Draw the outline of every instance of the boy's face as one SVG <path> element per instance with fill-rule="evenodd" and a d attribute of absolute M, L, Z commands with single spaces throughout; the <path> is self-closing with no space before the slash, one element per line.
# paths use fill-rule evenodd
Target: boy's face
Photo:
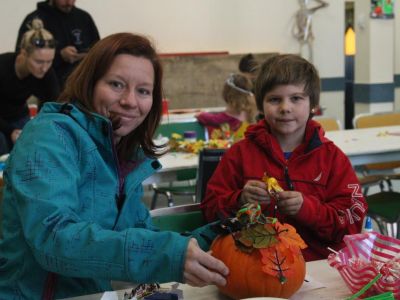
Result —
<path fill-rule="evenodd" d="M 304 91 L 304 84 L 298 85 L 288 84 L 290 85 L 278 85 L 264 95 L 263 104 L 263 110 L 265 118 L 271 129 L 272 133 L 278 140 L 283 147 L 282 142 L 296 146 L 301 143 L 304 135 L 306 125 L 309 118 L 311 109 L 310 104 L 310 98 Z M 290 151 L 294 149 L 282 149 L 285 151 Z"/>

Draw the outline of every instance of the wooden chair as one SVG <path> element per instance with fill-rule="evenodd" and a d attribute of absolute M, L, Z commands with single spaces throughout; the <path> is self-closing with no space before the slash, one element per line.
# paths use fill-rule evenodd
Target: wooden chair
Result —
<path fill-rule="evenodd" d="M 374 127 L 391 126 L 400 125 L 400 112 L 385 112 L 383 113 L 367 113 L 356 115 L 353 120 L 353 124 L 354 128 L 369 128 Z"/>
<path fill-rule="evenodd" d="M 332 117 L 328 117 L 324 116 L 325 117 L 319 116 L 321 117 L 316 116 L 316 117 L 312 118 L 316 121 L 321 124 L 322 128 L 326 131 L 330 131 L 341 130 L 342 128 L 341 124 L 340 123 L 337 119 Z"/>
<path fill-rule="evenodd" d="M 391 126 L 400 125 L 400 112 L 387 112 L 383 113 L 369 113 L 356 115 L 353 120 L 354 128 L 366 128 L 387 126 Z M 369 164 L 362 166 L 361 171 L 364 175 L 382 175 L 388 185 L 390 190 L 392 189 L 391 179 L 388 175 L 394 174 L 394 169 L 399 168 L 400 166 L 400 161 L 394 161 L 396 162 L 379 163 Z"/>
<path fill-rule="evenodd" d="M 193 202 L 195 202 L 197 168 L 190 168 L 192 169 L 181 170 L 176 172 L 176 180 L 172 182 L 168 182 L 159 184 L 154 183 L 152 184 L 153 194 L 150 209 L 155 209 L 156 208 L 159 195 L 163 195 L 167 200 L 167 206 L 172 207 L 174 204 L 173 196 L 187 196 L 192 197 Z M 170 138 L 173 133 L 177 133 L 182 135 L 186 131 L 195 131 L 198 139 L 206 140 L 206 129 L 201 124 L 196 121 L 191 122 L 164 123 L 160 125 L 156 132 L 156 138 L 160 135 L 164 137 Z"/>

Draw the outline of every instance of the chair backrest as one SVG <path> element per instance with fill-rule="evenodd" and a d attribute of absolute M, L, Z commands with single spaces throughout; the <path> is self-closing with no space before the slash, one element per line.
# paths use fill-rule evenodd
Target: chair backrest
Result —
<path fill-rule="evenodd" d="M 209 180 L 213 174 L 220 160 L 224 153 L 225 153 L 226 149 L 208 149 L 206 148 L 199 152 L 199 162 L 197 174 L 196 195 L 196 201 L 200 203 L 203 199 L 207 188 L 207 184 Z"/>
<path fill-rule="evenodd" d="M 341 130 L 342 128 L 340 122 L 336 118 L 332 117 L 327 117 L 323 116 L 325 117 L 314 117 L 313 119 L 316 121 L 321 124 L 322 128 L 326 131 L 330 131 Z"/>
<path fill-rule="evenodd" d="M 400 125 L 400 112 L 385 112 L 383 113 L 369 113 L 356 115 L 353 120 L 354 129 L 355 128 L 368 128 L 372 127 L 391 126 Z"/>
<path fill-rule="evenodd" d="M 192 121 L 190 122 L 184 122 L 164 123 L 160 124 L 156 131 L 155 137 L 158 137 L 160 134 L 165 137 L 170 138 L 173 133 L 177 133 L 182 135 L 183 136 L 184 131 L 195 131 L 196 133 L 197 139 L 206 140 L 206 131 L 205 127 L 198 122 L 196 121 Z"/>
<path fill-rule="evenodd" d="M 366 128 L 387 126 L 391 126 L 400 125 L 400 112 L 384 112 L 382 113 L 369 113 L 356 115 L 353 120 L 353 124 L 354 128 Z M 366 170 L 383 170 L 394 169 L 400 167 L 400 160 L 395 162 L 381 163 L 369 164 L 365 166 Z"/>
<path fill-rule="evenodd" d="M 151 210 L 150 213 L 152 217 L 153 224 L 162 230 L 167 230 L 171 231 L 180 232 L 191 231 L 202 226 L 206 224 L 202 212 L 200 208 L 200 204 L 196 203 L 197 204 L 192 204 L 177 206 L 167 207 Z"/>

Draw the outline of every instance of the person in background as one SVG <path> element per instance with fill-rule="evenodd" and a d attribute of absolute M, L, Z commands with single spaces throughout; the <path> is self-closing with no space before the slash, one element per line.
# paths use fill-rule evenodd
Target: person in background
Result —
<path fill-rule="evenodd" d="M 238 68 L 241 73 L 249 78 L 252 82 L 254 84 L 257 76 L 257 72 L 258 72 L 260 66 L 258 61 L 255 58 L 253 54 L 249 53 L 249 54 L 242 56 L 239 62 Z"/>
<path fill-rule="evenodd" d="M 292 224 L 308 246 L 302 253 L 307 261 L 327 258 L 330 252 L 327 247 L 338 250 L 344 247 L 343 239 L 344 235 L 360 233 L 367 210 L 367 204 L 361 192 L 360 184 L 348 158 L 334 143 L 324 136 L 324 132 L 319 123 L 312 120 L 313 110 L 319 105 L 320 83 L 318 72 L 312 64 L 299 56 L 289 54 L 273 56 L 262 64 L 256 83 L 255 90 L 257 107 L 264 112 L 265 119 L 248 128 L 244 139 L 233 145 L 224 155 L 208 184 L 205 198 L 201 205 L 206 218 L 210 221 L 235 215 L 236 211 L 246 203 L 259 203 L 267 216 L 275 216 L 282 222 Z M 271 197 L 267 191 L 266 183 L 262 179 L 264 175 L 275 178 L 284 190 Z"/>
<path fill-rule="evenodd" d="M 27 102 L 30 97 L 34 96 L 39 99 L 39 103 L 52 99 L 59 94 L 59 85 L 54 70 L 51 68 L 55 53 L 55 42 L 51 33 L 44 29 L 41 20 L 35 19 L 32 23 L 32 28 L 23 35 L 21 42 L 19 53 L 6 53 L 0 54 L 0 129 L 7 141 L 7 145 L 8 151 L 10 151 L 20 134 L 26 123 L 30 120 L 30 116 Z"/>
<path fill-rule="evenodd" d="M 252 92 L 252 83 L 246 76 L 239 74 L 231 74 L 225 81 L 222 95 L 226 105 L 225 111 L 219 112 L 203 112 L 196 115 L 198 121 L 207 128 L 210 138 L 230 138 L 230 136 L 225 136 L 225 133 L 229 135 L 238 131 L 241 127 L 245 128 L 249 124 L 254 122 L 254 117 L 256 109 L 254 96 Z"/>
<path fill-rule="evenodd" d="M 149 211 L 141 201 L 143 194 L 142 182 L 162 167 L 156 158 L 161 155 L 160 146 L 155 145 L 152 138 L 161 118 L 162 106 L 162 66 L 153 46 L 147 38 L 129 33 L 119 33 L 108 36 L 94 45 L 83 60 L 68 78 L 66 86 L 60 97 L 61 103 L 46 102 L 38 116 L 28 123 L 8 160 L 4 173 L 5 185 L 3 199 L 3 237 L 0 243 L 0 299 L 59 299 L 111 290 L 110 280 L 129 281 L 135 283 L 148 283 L 177 281 L 199 286 L 210 284 L 224 285 L 228 269 L 223 263 L 205 252 L 216 234 L 211 231 L 208 225 L 186 235 L 165 231 L 158 231 L 152 224 Z"/>
<path fill-rule="evenodd" d="M 54 67 L 61 86 L 63 86 L 67 77 L 73 69 L 86 54 L 88 50 L 95 42 L 99 40 L 99 35 L 98 30 L 92 18 L 89 13 L 79 8 L 75 7 L 76 0 L 49 0 L 37 3 L 37 9 L 31 13 L 27 15 L 19 29 L 16 48 L 18 49 L 22 37 L 34 18 L 39 18 L 44 22 L 44 27 L 52 33 L 57 42 L 56 49 L 56 54 L 54 62 Z"/>
<path fill-rule="evenodd" d="M 250 79 L 253 85 L 252 93 L 253 92 L 254 94 L 255 79 L 256 81 L 258 70 L 259 72 L 260 65 L 258 61 L 255 58 L 253 54 L 249 53 L 249 54 L 242 56 L 239 62 L 238 68 L 241 73 Z M 262 113 L 263 112 L 257 112 L 257 114 L 255 117 L 256 121 L 258 121 L 265 118 L 264 117 Z"/>

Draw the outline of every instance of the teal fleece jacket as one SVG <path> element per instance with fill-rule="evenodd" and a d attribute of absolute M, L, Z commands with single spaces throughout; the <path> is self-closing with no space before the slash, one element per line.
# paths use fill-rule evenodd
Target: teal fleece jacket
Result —
<path fill-rule="evenodd" d="M 54 298 L 63 298 L 111 290 L 110 279 L 140 283 L 178 281 L 182 282 L 184 264 L 187 246 L 190 237 L 167 231 L 160 232 L 152 224 L 148 210 L 141 201 L 143 193 L 142 182 L 162 167 L 158 161 L 144 156 L 141 149 L 137 155 L 137 165 L 126 177 L 123 186 L 119 177 L 118 164 L 112 143 L 110 121 L 96 113 L 89 117 L 76 106 L 69 104 L 70 116 L 60 112 L 62 104 L 46 103 L 38 116 L 26 125 L 11 154 L 4 173 L 5 185 L 3 204 L 3 238 L 0 242 L 0 299 L 40 299 L 46 290 L 54 288 Z M 192 234 L 205 251 L 209 245 L 200 237 L 200 233 L 205 233 L 211 241 L 215 236 L 205 227 Z M 118 210 L 115 198 L 122 194 L 127 195 L 122 208 Z M 55 283 L 50 280 L 49 273 L 55 273 Z"/>

